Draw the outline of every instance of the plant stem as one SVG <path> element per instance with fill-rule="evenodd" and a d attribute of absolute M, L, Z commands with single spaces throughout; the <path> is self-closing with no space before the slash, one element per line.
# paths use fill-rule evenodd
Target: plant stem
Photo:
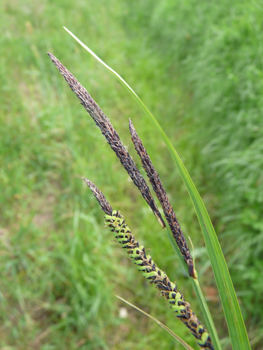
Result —
<path fill-rule="evenodd" d="M 195 279 L 191 278 L 191 281 L 197 297 L 200 306 L 202 311 L 203 316 L 205 320 L 205 324 L 210 334 L 215 350 L 222 350 L 219 338 L 212 318 L 205 299 L 200 286 L 198 279 Z"/>
<path fill-rule="evenodd" d="M 197 297 L 198 302 L 202 312 L 205 322 L 205 324 L 210 334 L 215 350 L 222 350 L 222 349 L 214 323 L 210 312 L 206 301 L 202 291 L 199 283 L 198 278 L 190 278 L 193 288 Z M 177 245 L 168 229 L 167 228 L 166 233 L 168 238 L 181 263 L 183 267 L 187 274 L 187 265 Z"/>

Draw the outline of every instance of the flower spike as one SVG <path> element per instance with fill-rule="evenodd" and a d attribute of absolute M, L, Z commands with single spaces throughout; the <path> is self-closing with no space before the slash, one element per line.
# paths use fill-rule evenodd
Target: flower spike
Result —
<path fill-rule="evenodd" d="M 140 156 L 142 165 L 146 172 L 152 186 L 160 202 L 163 209 L 164 214 L 167 221 L 171 230 L 173 236 L 177 244 L 184 259 L 188 266 L 189 274 L 192 278 L 197 278 L 191 254 L 185 238 L 182 232 L 178 221 L 176 217 L 175 213 L 162 184 L 158 174 L 153 165 L 151 160 L 136 131 L 130 119 L 129 121 L 129 127 L 133 143 L 138 154 Z"/>
<path fill-rule="evenodd" d="M 57 58 L 51 53 L 48 54 L 52 61 L 66 81 L 71 89 L 76 95 L 82 105 L 90 115 L 105 137 L 108 143 L 117 156 L 134 183 L 140 191 L 145 200 L 152 210 L 158 221 L 164 229 L 165 228 L 165 224 L 150 191 L 149 187 L 136 166 L 133 160 L 122 143 L 118 134 L 109 120 L 98 105 L 92 98 L 88 92 Z"/>

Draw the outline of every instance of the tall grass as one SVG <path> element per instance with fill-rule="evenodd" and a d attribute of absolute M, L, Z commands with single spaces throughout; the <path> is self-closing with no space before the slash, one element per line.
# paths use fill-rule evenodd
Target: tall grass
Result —
<path fill-rule="evenodd" d="M 207 1 L 200 3 L 193 1 L 166 1 L 152 6 L 151 1 L 137 2 L 138 9 L 132 11 L 133 24 L 141 21 L 142 13 L 147 13 L 148 19 L 141 27 L 151 35 L 148 44 L 166 60 L 167 67 L 175 76 L 179 76 L 185 91 L 191 94 L 190 117 L 196 131 L 190 136 L 186 135 L 185 140 L 190 148 L 195 147 L 199 151 L 188 155 L 189 163 L 195 165 L 191 173 L 204 189 L 217 196 L 216 200 L 207 199 L 214 207 L 214 219 L 229 262 L 231 273 L 240 298 L 243 313 L 248 322 L 252 322 L 255 328 L 251 334 L 259 332 L 254 337 L 255 346 L 261 340 L 262 316 L 262 307 L 255 307 L 262 304 L 262 292 L 263 284 L 260 277 L 262 261 L 262 167 L 262 87 L 263 62 L 262 57 L 262 5 L 256 1 L 231 2 L 230 7 L 225 0 L 216 4 Z M 129 23 L 127 23 L 127 32 L 129 32 Z"/>
<path fill-rule="evenodd" d="M 157 8 L 147 1 L 134 3 L 134 8 L 128 8 L 131 3 L 114 0 L 109 4 L 105 1 L 74 2 L 57 0 L 53 2 L 5 1 L 1 2 L 1 69 L 0 119 L 2 127 L 0 153 L 2 167 L 0 174 L 2 185 L 0 203 L 3 216 L 1 223 L 1 331 L 1 346 L 16 349 L 32 346 L 42 349 L 70 348 L 95 349 L 149 349 L 157 345 L 174 350 L 174 343 L 163 333 L 132 313 L 128 319 L 121 319 L 118 312 L 120 305 L 113 297 L 115 291 L 155 315 L 172 328 L 175 320 L 157 304 L 153 306 L 144 298 L 144 291 L 136 287 L 143 282 L 124 264 L 111 275 L 107 265 L 109 261 L 116 266 L 125 257 L 111 244 L 104 244 L 98 222 L 102 220 L 94 202 L 82 187 L 80 177 L 84 175 L 96 177 L 98 183 L 113 200 L 116 207 L 121 207 L 128 221 L 131 216 L 143 229 L 143 241 L 149 240 L 148 232 L 159 237 L 150 213 L 107 148 L 102 146 L 103 142 L 70 93 L 65 91 L 62 82 L 54 75 L 45 51 L 54 51 L 65 59 L 65 64 L 75 65 L 75 72 L 110 116 L 128 144 L 127 119 L 136 116 L 142 137 L 145 135 L 147 149 L 153 154 L 153 160 L 160 165 L 160 175 L 165 178 L 169 195 L 176 192 L 177 213 L 184 231 L 188 231 L 196 246 L 197 264 L 202 265 L 206 262 L 195 236 L 198 227 L 193 211 L 179 180 L 174 180 L 176 173 L 162 143 L 156 144 L 154 132 L 120 86 L 77 48 L 62 29 L 64 24 L 83 37 L 88 38 L 90 46 L 129 81 L 158 119 L 179 151 L 199 188 L 214 196 L 205 195 L 205 201 L 211 206 L 215 223 L 227 236 L 229 260 L 234 281 L 240 291 L 245 291 L 246 298 L 240 293 L 241 306 L 247 322 L 255 349 L 260 347 L 262 308 L 254 306 L 262 304 L 261 257 L 261 197 L 262 189 L 258 170 L 261 165 L 259 155 L 261 135 L 259 113 L 261 109 L 260 78 L 261 74 L 259 17 L 261 13 L 260 5 L 254 2 L 233 3 L 231 11 L 226 1 L 216 5 L 204 3 L 198 5 L 193 2 L 160 3 Z M 157 263 L 170 247 L 164 238 L 150 243 Z M 166 272 L 175 278 L 172 251 L 161 262 L 167 265 Z M 204 285 L 211 284 L 206 295 L 212 297 L 213 287 L 210 269 L 202 277 Z M 236 252 L 241 251 L 236 239 L 244 240 L 250 248 L 233 255 L 233 245 Z M 184 329 L 179 327 L 180 334 L 194 346 Z M 180 281 L 188 283 L 179 267 Z M 235 20 L 235 25 L 231 26 L 230 18 Z M 218 309 L 216 300 L 211 306 Z M 188 291 L 184 297 L 190 300 Z M 132 200 L 127 203 L 127 194 Z M 218 326 L 223 321 L 217 318 Z"/>
<path fill-rule="evenodd" d="M 83 186 L 81 176 L 86 175 L 97 180 L 116 207 L 121 207 L 127 218 L 134 217 L 134 222 L 144 226 L 141 238 L 144 242 L 152 235 L 157 235 L 159 229 L 154 227 L 155 219 L 127 179 L 127 175 L 104 144 L 99 133 L 79 107 L 70 91 L 66 92 L 62 81 L 54 73 L 46 52 L 54 50 L 65 59 L 67 65 L 74 65 L 76 75 L 85 83 L 106 112 L 112 117 L 126 144 L 129 139 L 126 118 L 135 116 L 141 118 L 140 112 L 119 85 L 78 49 L 62 28 L 66 24 L 72 28 L 79 29 L 98 53 L 125 72 L 125 77 L 138 83 L 148 94 L 149 99 L 154 99 L 156 91 L 147 90 L 148 83 L 139 82 L 143 69 L 148 80 L 152 67 L 157 72 L 165 71 L 161 61 L 144 51 L 139 55 L 136 48 L 141 43 L 128 41 L 118 17 L 122 9 L 120 2 L 103 2 L 91 1 L 87 4 L 68 1 L 41 2 L 37 1 L 3 1 L 1 15 L 1 90 L 0 97 L 1 141 L 0 150 L 1 164 L 0 177 L 2 186 L 0 196 L 1 228 L 0 257 L 1 323 L 0 339 L 1 348 L 18 349 L 32 347 L 42 349 L 124 349 L 150 349 L 154 344 L 174 350 L 174 344 L 170 337 L 141 317 L 130 312 L 128 318 L 123 319 L 118 315 L 122 304 L 115 299 L 114 294 L 118 293 L 162 320 L 169 326 L 175 322 L 169 308 L 165 313 L 159 304 L 151 305 L 144 295 L 156 297 L 156 293 L 146 286 L 140 291 L 136 292 L 142 280 L 123 263 L 125 256 L 116 249 L 110 234 L 106 230 L 101 233 L 101 216 L 96 204 Z M 173 254 L 164 236 L 151 243 L 157 262 L 168 248 L 164 262 L 167 266 L 166 271 L 175 279 L 174 269 L 177 264 L 170 264 Z M 185 340 L 195 343 L 183 325 L 178 325 L 179 331 Z M 130 66 L 127 57 L 136 56 L 138 70 Z M 180 196 L 180 212 L 191 205 Z M 155 145 L 155 135 L 147 138 L 148 148 L 153 149 Z M 150 133 L 147 122 L 141 121 L 141 129 L 144 134 Z M 184 272 L 179 271 L 178 283 L 185 280 Z M 158 156 L 159 164 L 166 164 L 166 157 Z M 161 73 L 150 79 L 162 82 Z M 190 233 L 194 235 L 196 222 L 191 225 Z M 149 58 L 152 65 L 147 70 L 145 61 Z M 168 189 L 173 187 L 172 180 L 168 178 Z M 162 173 L 169 173 L 169 167 L 163 167 Z M 191 217 L 185 217 L 184 223 L 191 221 Z M 187 299 L 191 291 L 184 294 Z"/>

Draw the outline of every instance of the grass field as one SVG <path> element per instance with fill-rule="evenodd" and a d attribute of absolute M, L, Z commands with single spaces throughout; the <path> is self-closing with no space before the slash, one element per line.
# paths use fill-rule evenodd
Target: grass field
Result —
<path fill-rule="evenodd" d="M 0 149 L 0 180 L 2 187 L 0 198 L 1 223 L 0 230 L 0 288 L 1 308 L 0 347 L 5 350 L 32 349 L 182 349 L 169 335 L 140 314 L 128 308 L 114 297 L 118 294 L 158 318 L 195 347 L 193 338 L 173 314 L 154 288 L 145 283 L 104 226 L 102 211 L 82 180 L 83 175 L 95 182 L 115 208 L 121 210 L 137 238 L 148 248 L 158 265 L 170 275 L 202 320 L 195 297 L 164 233 L 91 119 L 79 103 L 45 53 L 52 52 L 83 84 L 111 120 L 139 167 L 139 160 L 132 146 L 128 130 L 128 119 L 131 118 L 151 157 L 169 194 L 185 235 L 192 238 L 202 283 L 220 335 L 227 347 L 227 332 L 200 231 L 190 200 L 165 146 L 139 108 L 119 83 L 96 63 L 63 29 L 64 24 L 113 68 L 124 77 L 153 113 L 178 151 L 202 195 L 217 228 L 226 253 L 254 349 L 260 349 L 262 322 L 262 197 L 262 117 L 262 66 L 259 21 L 260 4 L 235 3 L 229 15 L 224 1 L 217 7 L 203 5 L 200 9 L 193 1 L 175 2 L 165 1 L 153 7 L 149 1 L 131 3 L 118 1 L 33 1 L 3 0 L 0 5 L 1 48 L 0 67 L 1 84 L 0 105 L 1 138 Z M 204 21 L 196 22 L 195 11 L 203 12 Z M 127 308 L 128 317 L 120 318 L 121 307 Z M 234 22 L 234 30 L 229 29 L 229 17 Z M 217 40 L 211 40 L 214 33 L 218 33 Z"/>

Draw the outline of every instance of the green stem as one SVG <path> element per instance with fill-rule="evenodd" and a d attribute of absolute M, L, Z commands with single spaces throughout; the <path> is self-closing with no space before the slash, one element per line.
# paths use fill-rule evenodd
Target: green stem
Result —
<path fill-rule="evenodd" d="M 210 312 L 198 280 L 190 277 L 192 284 L 194 290 L 205 321 L 205 324 L 210 334 L 215 350 L 222 350 L 219 338 Z M 187 273 L 188 269 L 187 265 L 184 260 L 177 245 L 168 229 L 167 228 L 166 233 L 168 238 L 181 263 L 186 273 Z"/>
<path fill-rule="evenodd" d="M 200 306 L 202 311 L 203 316 L 205 320 L 205 324 L 210 334 L 215 350 L 222 350 L 219 338 L 212 318 L 205 299 L 200 286 L 198 279 L 195 279 L 191 278 L 191 281 L 197 297 Z"/>

